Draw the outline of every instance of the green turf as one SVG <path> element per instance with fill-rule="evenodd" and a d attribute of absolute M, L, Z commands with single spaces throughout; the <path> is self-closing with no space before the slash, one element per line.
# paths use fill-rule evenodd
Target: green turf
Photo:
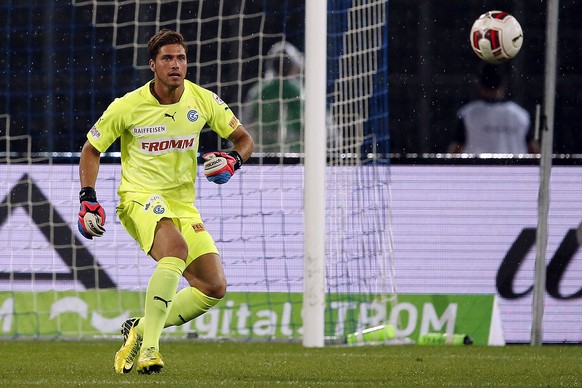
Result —
<path fill-rule="evenodd" d="M 458 346 L 440 346 L 426 347 L 409 345 L 405 346 L 343 347 L 331 346 L 319 349 L 307 349 L 298 344 L 270 343 L 163 342 L 161 350 L 167 364 L 160 375 L 138 375 L 135 371 L 126 375 L 115 375 L 111 361 L 119 343 L 110 341 L 0 341 L 3 363 L 0 369 L 0 385 L 68 386 L 72 385 L 117 386 L 137 383 L 143 386 L 165 384 L 172 386 L 189 386 L 263 387 L 276 386 L 321 387 L 434 386 L 540 386 L 549 387 L 582 385 L 582 346 L 541 346 L 515 345 L 502 347 Z"/>

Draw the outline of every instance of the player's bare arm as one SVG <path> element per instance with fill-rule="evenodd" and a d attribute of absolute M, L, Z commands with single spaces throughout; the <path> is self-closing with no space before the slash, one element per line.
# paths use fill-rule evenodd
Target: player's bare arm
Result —
<path fill-rule="evenodd" d="M 234 145 L 233 150 L 237 152 L 245 162 L 250 157 L 254 149 L 254 142 L 251 136 L 241 124 L 232 133 L 228 138 Z"/>
<path fill-rule="evenodd" d="M 95 185 L 99 169 L 100 163 L 100 152 L 92 145 L 87 140 L 82 149 L 79 165 L 80 183 L 82 187 L 95 187 Z"/>

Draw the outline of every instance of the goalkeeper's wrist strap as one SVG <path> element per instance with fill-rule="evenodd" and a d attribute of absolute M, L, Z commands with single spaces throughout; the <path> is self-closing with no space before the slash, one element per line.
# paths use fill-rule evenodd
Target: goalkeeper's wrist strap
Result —
<path fill-rule="evenodd" d="M 83 187 L 79 193 L 79 198 L 80 202 L 85 202 L 83 201 L 92 202 L 97 202 L 95 189 L 92 187 L 86 186 L 88 187 Z"/>
<path fill-rule="evenodd" d="M 243 161 L 241 156 L 238 152 L 233 150 L 234 151 L 231 151 L 227 154 L 229 155 L 235 159 L 235 162 L 234 167 L 235 171 L 241 168 L 243 164 Z"/>

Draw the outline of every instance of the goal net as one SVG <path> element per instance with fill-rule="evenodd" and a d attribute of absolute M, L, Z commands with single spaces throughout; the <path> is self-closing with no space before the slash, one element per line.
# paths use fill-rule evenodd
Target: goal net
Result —
<path fill-rule="evenodd" d="M 0 6 L 10 34 L 2 55 L 8 59 L 7 84 L 14 92 L 3 94 L 1 153 L 0 202 L 0 275 L 0 335 L 15 337 L 109 337 L 117 335 L 122 320 L 142 313 L 144 293 L 155 265 L 125 232 L 115 214 L 117 184 L 121 178 L 117 144 L 104 155 L 96 189 L 108 216 L 106 235 L 101 239 L 85 240 L 77 233 L 78 153 L 87 131 L 111 100 L 150 80 L 146 39 L 162 27 L 180 31 L 189 43 L 188 79 L 210 89 L 226 101 L 256 139 L 256 153 L 227 186 L 210 185 L 199 173 L 196 203 L 221 252 L 228 281 L 227 297 L 207 314 L 180 327 L 165 329 L 166 338 L 300 339 L 302 335 L 303 247 L 304 233 L 303 204 L 303 147 L 310 122 L 304 122 L 305 11 L 303 1 L 105 1 L 74 0 L 39 2 L 25 6 L 14 0 Z M 326 175 L 325 337 L 342 341 L 347 333 L 390 321 L 389 306 L 396 296 L 391 228 L 387 66 L 387 1 L 342 0 L 328 2 L 327 70 L 327 121 L 325 129 L 328 140 Z M 207 128 L 200 140 L 201 151 L 227 149 L 230 145 Z M 28 96 L 47 96 L 42 112 L 25 101 Z M 43 77 L 21 71 L 36 66 Z M 72 69 L 67 79 L 62 76 L 62 68 Z M 41 16 L 49 13 L 56 16 L 48 20 Z"/>

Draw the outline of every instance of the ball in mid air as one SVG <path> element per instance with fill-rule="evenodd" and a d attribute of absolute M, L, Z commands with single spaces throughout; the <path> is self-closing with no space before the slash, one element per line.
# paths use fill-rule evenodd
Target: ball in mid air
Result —
<path fill-rule="evenodd" d="M 517 19 L 506 12 L 500 11 L 490 11 L 483 14 L 473 23 L 470 34 L 470 40 L 471 46 L 476 55 L 483 60 L 490 63 L 497 64 L 504 62 L 513 58 L 519 53 L 523 43 L 523 31 Z"/>

